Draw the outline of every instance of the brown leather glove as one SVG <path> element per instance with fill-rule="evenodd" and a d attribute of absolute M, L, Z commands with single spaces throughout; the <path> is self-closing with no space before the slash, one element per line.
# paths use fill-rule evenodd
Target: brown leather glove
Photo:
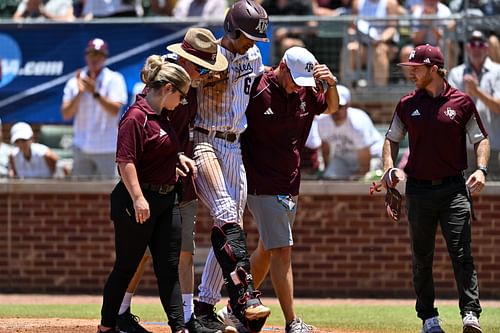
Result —
<path fill-rule="evenodd" d="M 387 192 L 385 198 L 385 204 L 388 216 L 392 218 L 394 221 L 398 221 L 399 218 L 401 213 L 401 209 L 402 197 L 399 191 L 395 188 L 387 188 Z"/>

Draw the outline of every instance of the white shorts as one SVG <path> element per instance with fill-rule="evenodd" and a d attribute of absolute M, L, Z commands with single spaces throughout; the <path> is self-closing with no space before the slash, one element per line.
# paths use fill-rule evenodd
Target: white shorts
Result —
<path fill-rule="evenodd" d="M 271 195 L 248 195 L 247 205 L 256 222 L 260 238 L 266 251 L 267 250 L 284 247 L 288 247 L 293 245 L 293 240 L 292 229 L 296 214 L 296 207 L 299 196 L 283 198 L 285 196 Z"/>

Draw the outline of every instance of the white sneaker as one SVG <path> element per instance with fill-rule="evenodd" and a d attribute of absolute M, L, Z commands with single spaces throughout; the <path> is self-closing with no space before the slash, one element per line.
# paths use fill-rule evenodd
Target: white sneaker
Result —
<path fill-rule="evenodd" d="M 464 317 L 463 318 L 463 333 L 482 333 L 481 327 L 480 326 L 479 321 L 475 313 L 471 311 L 467 312 L 466 312 Z"/>
<path fill-rule="evenodd" d="M 297 317 L 297 318 L 293 320 L 290 324 L 286 325 L 285 329 L 285 333 L 311 333 L 314 329 L 314 327 L 303 322 L 302 318 Z"/>
<path fill-rule="evenodd" d="M 222 307 L 217 313 L 217 314 L 222 321 L 223 321 L 225 325 L 234 327 L 237 329 L 238 333 L 250 333 L 250 330 L 235 316 L 231 313 L 229 313 L 227 306 Z"/>
<path fill-rule="evenodd" d="M 440 319 L 436 316 L 431 318 L 426 319 L 423 325 L 421 333 L 444 333 L 444 332 L 440 325 Z"/>

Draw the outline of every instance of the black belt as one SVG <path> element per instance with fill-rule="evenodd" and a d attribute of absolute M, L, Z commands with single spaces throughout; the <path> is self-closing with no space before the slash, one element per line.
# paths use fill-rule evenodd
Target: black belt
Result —
<path fill-rule="evenodd" d="M 425 180 L 417 179 L 412 177 L 408 177 L 408 179 L 411 183 L 423 185 L 428 185 L 433 186 L 445 184 L 456 183 L 464 182 L 464 177 L 461 175 L 458 175 L 454 176 L 449 176 L 438 179 L 429 180 Z"/>
<path fill-rule="evenodd" d="M 149 191 L 156 192 L 160 194 L 168 194 L 171 192 L 175 189 L 175 185 L 171 184 L 156 184 L 140 183 L 141 189 Z"/>
<path fill-rule="evenodd" d="M 222 139 L 223 139 L 232 143 L 236 141 L 238 139 L 238 135 L 236 133 L 232 132 L 227 132 L 215 131 L 215 137 Z M 194 127 L 194 131 L 195 130 L 201 133 L 208 135 L 210 134 L 210 131 L 200 127 Z"/>

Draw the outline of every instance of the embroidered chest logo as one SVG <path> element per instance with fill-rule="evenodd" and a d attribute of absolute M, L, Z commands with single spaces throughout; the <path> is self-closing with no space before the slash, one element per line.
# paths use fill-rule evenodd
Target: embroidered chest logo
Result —
<path fill-rule="evenodd" d="M 456 111 L 453 109 L 449 107 L 447 107 L 447 108 L 444 112 L 446 116 L 447 116 L 451 119 L 454 119 L 456 115 Z"/>
<path fill-rule="evenodd" d="M 313 65 L 311 62 L 308 62 L 305 67 L 305 69 L 307 72 L 311 72 L 312 71 L 314 66 Z"/>
<path fill-rule="evenodd" d="M 412 117 L 420 116 L 421 115 L 418 109 L 415 109 L 411 114 Z"/>
<path fill-rule="evenodd" d="M 271 108 L 268 108 L 264 113 L 264 115 L 273 115 L 274 113 Z"/>
<path fill-rule="evenodd" d="M 301 103 L 299 107 L 300 111 L 300 117 L 304 117 L 309 114 L 308 113 L 307 111 L 306 113 L 306 103 L 305 101 L 301 101 Z"/>
<path fill-rule="evenodd" d="M 256 30 L 261 34 L 265 33 L 267 31 L 268 25 L 268 20 L 266 19 L 259 19 L 259 21 L 255 29 Z"/>

